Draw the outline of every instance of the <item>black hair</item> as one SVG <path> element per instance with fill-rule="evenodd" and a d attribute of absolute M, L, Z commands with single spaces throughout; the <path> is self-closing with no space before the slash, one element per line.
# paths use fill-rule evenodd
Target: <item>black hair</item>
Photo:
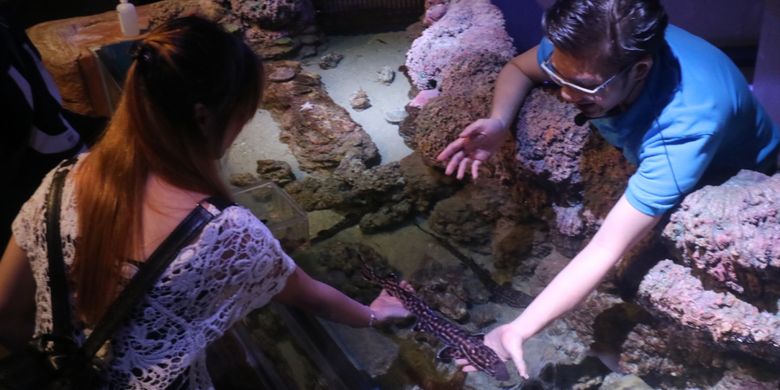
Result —
<path fill-rule="evenodd" d="M 664 45 L 665 33 L 669 18 L 659 0 L 558 0 L 544 13 L 542 25 L 547 37 L 557 49 L 576 57 L 596 61 L 600 65 L 608 67 L 610 71 L 617 71 L 648 56 L 655 54 Z"/>

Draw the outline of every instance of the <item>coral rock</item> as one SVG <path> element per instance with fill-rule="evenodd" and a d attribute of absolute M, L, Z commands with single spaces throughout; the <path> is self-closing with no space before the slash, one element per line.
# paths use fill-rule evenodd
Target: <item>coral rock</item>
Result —
<path fill-rule="evenodd" d="M 474 0 L 450 3 L 448 12 L 436 23 L 424 31 L 420 37 L 415 40 L 407 54 L 406 66 L 413 85 L 422 90 L 438 87 L 442 80 L 442 73 L 449 67 L 458 63 L 455 59 L 465 54 L 483 51 L 499 54 L 506 62 L 515 54 L 511 39 L 504 28 L 504 21 L 501 11 L 487 0 Z"/>
<path fill-rule="evenodd" d="M 777 301 L 780 296 L 780 284 L 777 279 L 780 274 L 780 187 L 780 174 L 770 177 L 759 173 L 745 170 L 719 186 L 707 186 L 688 195 L 677 210 L 672 215 L 663 233 L 675 255 L 703 275 L 707 283 L 727 288 L 742 299 L 764 308 L 777 311 Z"/>
<path fill-rule="evenodd" d="M 720 349 L 741 351 L 765 360 L 780 363 L 780 315 L 759 311 L 756 307 L 738 299 L 730 293 L 721 293 L 705 290 L 699 280 L 692 276 L 690 270 L 669 260 L 663 260 L 651 269 L 640 285 L 638 294 L 639 302 L 649 311 L 665 319 L 690 332 L 701 334 L 704 339 L 712 340 Z"/>

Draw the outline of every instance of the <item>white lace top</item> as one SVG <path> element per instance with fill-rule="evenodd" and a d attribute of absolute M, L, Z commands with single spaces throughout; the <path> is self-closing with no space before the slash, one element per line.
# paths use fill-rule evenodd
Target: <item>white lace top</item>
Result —
<path fill-rule="evenodd" d="M 163 389 L 181 375 L 191 389 L 213 389 L 206 367 L 205 348 L 250 311 L 264 305 L 283 288 L 288 276 L 295 270 L 295 264 L 283 251 L 268 229 L 247 209 L 231 205 L 206 226 L 195 242 L 183 248 L 135 310 L 131 311 L 130 319 L 112 338 L 106 379 L 111 389 Z M 37 286 L 35 299 L 36 303 L 35 336 L 52 331 L 52 316 L 46 247 L 45 200 L 53 174 L 50 172 L 32 197 L 22 208 L 12 225 L 14 237 L 27 254 Z M 73 182 L 70 174 L 64 186 L 61 216 L 61 235 L 64 243 L 63 255 L 68 271 L 74 259 L 74 240 L 79 236 Z M 80 332 L 79 324 L 73 324 Z"/>

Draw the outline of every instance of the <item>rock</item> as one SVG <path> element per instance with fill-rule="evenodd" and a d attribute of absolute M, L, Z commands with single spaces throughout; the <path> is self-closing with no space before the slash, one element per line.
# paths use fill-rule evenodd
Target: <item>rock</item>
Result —
<path fill-rule="evenodd" d="M 318 239 L 321 233 L 326 232 L 330 232 L 331 229 L 340 225 L 345 219 L 343 214 L 330 210 L 315 210 L 308 213 L 309 229 L 309 235 L 313 241 Z"/>
<path fill-rule="evenodd" d="M 269 83 L 263 96 L 263 104 L 281 126 L 280 139 L 289 145 L 291 151 L 298 161 L 300 169 L 308 173 L 332 171 L 345 160 L 357 159 L 370 168 L 379 161 L 379 154 L 375 144 L 361 126 L 354 122 L 347 111 L 332 100 L 324 89 L 319 75 L 302 70 L 292 81 L 281 83 Z"/>
<path fill-rule="evenodd" d="M 366 92 L 361 88 L 351 95 L 350 100 L 350 104 L 353 109 L 358 110 L 363 110 L 372 106 Z"/>
<path fill-rule="evenodd" d="M 305 1 L 269 0 L 230 0 L 230 9 L 237 15 L 247 22 L 254 23 L 263 28 L 273 30 L 277 30 L 288 27 L 302 17 L 313 11 L 306 8 L 311 6 L 309 2 Z"/>
<path fill-rule="evenodd" d="M 232 174 L 229 179 L 229 183 L 234 186 L 242 188 L 252 186 L 250 185 L 258 184 L 259 180 L 258 177 L 251 173 L 246 172 L 242 173 Z"/>
<path fill-rule="evenodd" d="M 364 215 L 360 221 L 360 229 L 365 233 L 373 233 L 390 228 L 395 227 L 408 218 L 412 210 L 412 204 L 407 200 L 399 203 L 386 205 L 382 206 L 378 211 Z"/>
<path fill-rule="evenodd" d="M 777 281 L 777 276 L 780 271 L 780 200 L 780 175 L 768 176 L 755 172 L 744 170 L 719 186 L 706 186 L 686 196 L 679 208 L 672 215 L 663 232 L 664 239 L 676 257 L 702 275 L 704 281 L 725 288 L 742 299 L 767 310 L 776 311 L 780 292 L 780 285 Z"/>
<path fill-rule="evenodd" d="M 423 31 L 421 36 L 415 40 L 407 54 L 406 64 L 412 84 L 421 90 L 436 88 L 442 83 L 442 75 L 449 67 L 458 64 L 458 58 L 480 52 L 489 52 L 500 56 L 505 64 L 514 54 L 512 40 L 508 35 L 504 27 L 504 21 L 501 11 L 488 0 L 452 1 L 447 12 L 439 21 Z M 469 85 L 479 85 L 470 81 Z"/>
<path fill-rule="evenodd" d="M 335 52 L 331 52 L 321 57 L 319 63 L 319 67 L 322 69 L 331 69 L 337 67 L 339 62 L 343 59 L 343 55 Z"/>
<path fill-rule="evenodd" d="M 534 241 L 534 229 L 528 225 L 518 225 L 514 221 L 507 219 L 499 219 L 491 239 L 493 256 L 495 260 L 495 267 L 507 270 L 511 273 L 530 252 Z"/>
<path fill-rule="evenodd" d="M 701 282 L 691 274 L 691 270 L 668 260 L 663 260 L 650 270 L 641 283 L 637 295 L 638 300 L 643 307 L 655 315 L 704 340 L 711 340 L 717 348 L 730 351 L 740 351 L 775 364 L 780 364 L 780 315 L 759 311 L 756 307 L 738 299 L 731 292 L 720 293 L 704 289 Z"/>
<path fill-rule="evenodd" d="M 386 85 L 390 85 L 394 81 L 395 75 L 394 71 L 391 67 L 387 66 L 383 66 L 377 73 L 377 77 L 378 81 Z"/>
<path fill-rule="evenodd" d="M 300 41 L 303 45 L 315 45 L 319 44 L 321 40 L 319 36 L 315 34 L 305 34 L 298 37 Z"/>
<path fill-rule="evenodd" d="M 390 111 L 386 111 L 384 116 L 386 121 L 393 124 L 397 124 L 403 121 L 408 115 L 408 113 L 404 110 L 394 110 Z"/>
<path fill-rule="evenodd" d="M 617 373 L 611 373 L 605 377 L 602 384 L 599 388 L 599 390 L 653 390 L 653 388 L 651 387 L 640 378 L 634 375 L 624 375 Z"/>
<path fill-rule="evenodd" d="M 274 82 L 285 82 L 291 80 L 295 77 L 297 72 L 294 69 L 286 67 L 277 67 L 268 77 L 268 79 Z"/>
<path fill-rule="evenodd" d="M 274 160 L 257 160 L 257 171 L 256 171 L 260 178 L 272 181 L 281 187 L 282 187 L 295 180 L 295 176 L 290 165 L 287 162 Z"/>
<path fill-rule="evenodd" d="M 310 45 L 303 45 L 299 51 L 299 57 L 303 59 L 312 57 L 316 56 L 318 52 L 316 46 Z"/>

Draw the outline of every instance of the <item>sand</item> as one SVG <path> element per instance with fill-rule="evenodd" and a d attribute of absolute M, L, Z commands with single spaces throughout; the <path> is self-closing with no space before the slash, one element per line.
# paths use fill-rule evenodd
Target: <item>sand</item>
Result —
<path fill-rule="evenodd" d="M 411 44 L 404 31 L 362 35 L 329 37 L 327 43 L 321 47 L 319 55 L 302 61 L 304 69 L 321 75 L 326 90 L 333 100 L 348 111 L 351 116 L 370 136 L 380 152 L 382 164 L 399 160 L 411 153 L 398 133 L 398 125 L 389 123 L 385 119 L 385 112 L 402 110 L 409 100 L 408 95 L 410 85 L 404 75 L 397 70 L 405 61 L 405 55 Z M 286 144 L 279 141 L 279 127 L 267 110 L 259 110 L 254 118 L 247 124 L 222 161 L 223 171 L 226 176 L 236 173 L 256 172 L 256 160 L 270 159 L 288 162 L 299 179 L 305 176 Z M 366 92 L 372 104 L 370 108 L 360 111 L 353 110 L 349 103 L 352 94 L 361 88 Z M 345 56 L 336 68 L 324 70 L 318 66 L 319 57 L 330 52 L 340 53 Z M 384 66 L 388 66 L 397 72 L 392 84 L 386 85 L 378 81 L 377 72 Z"/>

